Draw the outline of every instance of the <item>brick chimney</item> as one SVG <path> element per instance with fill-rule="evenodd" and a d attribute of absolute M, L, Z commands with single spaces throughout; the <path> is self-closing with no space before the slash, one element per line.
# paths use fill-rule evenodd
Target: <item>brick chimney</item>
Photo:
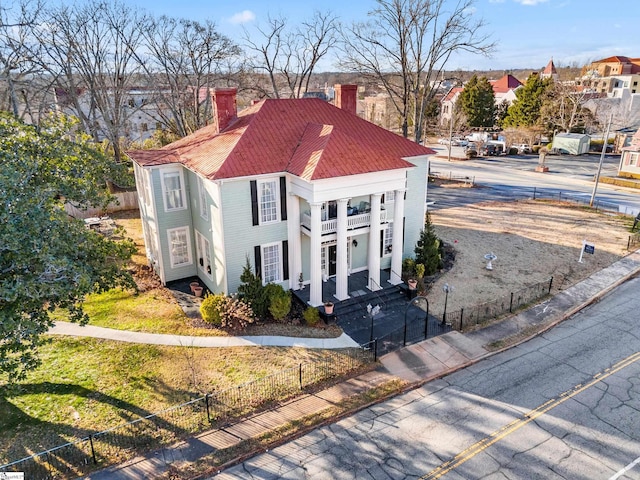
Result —
<path fill-rule="evenodd" d="M 218 133 L 224 130 L 233 120 L 237 118 L 236 88 L 217 88 L 212 91 L 213 122 L 216 126 L 216 129 Z"/>
<path fill-rule="evenodd" d="M 334 87 L 335 91 L 335 95 L 334 104 L 335 106 L 355 115 L 356 115 L 356 111 L 357 93 L 358 85 L 346 85 L 336 84 Z"/>

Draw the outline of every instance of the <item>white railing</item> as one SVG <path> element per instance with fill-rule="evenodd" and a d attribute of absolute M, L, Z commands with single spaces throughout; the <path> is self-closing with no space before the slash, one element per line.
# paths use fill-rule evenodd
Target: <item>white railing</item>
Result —
<path fill-rule="evenodd" d="M 371 222 L 370 213 L 364 213 L 362 214 L 352 215 L 347 217 L 347 231 L 369 227 Z M 326 220 L 321 222 L 321 234 L 333 233 L 337 231 L 337 218 Z M 311 230 L 311 218 L 309 214 L 303 212 L 301 224 L 309 230 Z M 386 223 L 387 219 L 386 210 L 380 210 L 380 223 Z"/>

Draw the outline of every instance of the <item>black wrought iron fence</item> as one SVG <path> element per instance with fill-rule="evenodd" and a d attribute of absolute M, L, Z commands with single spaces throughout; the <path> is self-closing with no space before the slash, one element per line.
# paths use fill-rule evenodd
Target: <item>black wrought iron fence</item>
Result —
<path fill-rule="evenodd" d="M 419 342 L 454 330 L 460 330 L 500 316 L 507 313 L 511 313 L 522 307 L 542 298 L 549 294 L 553 283 L 553 276 L 550 280 L 526 287 L 501 298 L 472 307 L 444 313 L 440 315 L 431 315 L 428 311 L 420 317 L 409 319 L 405 316 L 405 322 L 403 326 L 384 335 L 379 336 L 371 342 L 363 346 L 366 350 L 370 350 L 375 354 L 375 358 L 399 349 L 407 345 Z"/>
<path fill-rule="evenodd" d="M 353 348 L 333 352 L 321 361 L 305 363 L 246 383 L 197 398 L 183 404 L 114 427 L 92 435 L 10 463 L 0 466 L 0 472 L 25 472 L 25 478 L 37 480 L 83 476 L 96 469 L 123 462 L 146 450 L 159 447 L 210 429 L 261 408 L 272 402 L 286 399 L 332 378 L 343 376 L 374 361 L 374 352 L 365 348 Z"/>
<path fill-rule="evenodd" d="M 553 282 L 553 276 L 550 280 L 526 287 L 503 297 L 476 306 L 464 308 L 456 311 L 447 311 L 442 317 L 443 322 L 451 325 L 453 329 L 461 331 L 467 328 L 498 317 L 507 313 L 511 313 L 520 308 L 544 297 L 550 293 Z"/>

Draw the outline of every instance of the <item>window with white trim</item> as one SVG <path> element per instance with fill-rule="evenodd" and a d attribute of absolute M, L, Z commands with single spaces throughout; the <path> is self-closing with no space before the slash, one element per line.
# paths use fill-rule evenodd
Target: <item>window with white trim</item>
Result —
<path fill-rule="evenodd" d="M 281 250 L 281 242 L 270 244 L 261 246 L 262 276 L 264 284 L 271 283 L 276 283 L 281 281 L 282 277 Z"/>
<path fill-rule="evenodd" d="M 640 156 L 640 153 L 634 152 L 630 152 L 632 153 L 629 153 L 628 161 L 628 165 L 633 166 L 638 166 L 638 160 Z"/>
<path fill-rule="evenodd" d="M 198 268 L 205 273 L 208 277 L 212 277 L 212 268 L 211 253 L 210 244 L 209 240 L 203 235 L 200 232 L 196 231 L 196 252 L 198 259 Z"/>
<path fill-rule="evenodd" d="M 171 170 L 169 171 L 163 171 L 161 177 L 162 181 L 163 195 L 165 211 L 171 211 L 186 209 L 186 202 L 183 177 L 181 170 Z"/>
<path fill-rule="evenodd" d="M 170 259 L 171 267 L 174 268 L 188 265 L 192 263 L 191 249 L 189 239 L 188 227 L 181 227 L 168 230 L 167 231 L 169 246 Z"/>
<path fill-rule="evenodd" d="M 260 216 L 260 224 L 270 223 L 279 221 L 279 183 L 277 179 L 259 182 L 258 183 L 258 193 Z"/>
<path fill-rule="evenodd" d="M 203 179 L 200 177 L 198 177 L 198 181 L 199 203 L 200 215 L 203 219 L 208 220 L 207 196 L 207 194 L 204 183 Z"/>
<path fill-rule="evenodd" d="M 393 223 L 389 223 L 384 233 L 383 242 L 383 256 L 390 256 L 392 252 L 393 234 Z"/>
<path fill-rule="evenodd" d="M 385 204 L 395 202 L 395 190 L 393 191 L 386 191 L 384 195 L 384 202 Z"/>

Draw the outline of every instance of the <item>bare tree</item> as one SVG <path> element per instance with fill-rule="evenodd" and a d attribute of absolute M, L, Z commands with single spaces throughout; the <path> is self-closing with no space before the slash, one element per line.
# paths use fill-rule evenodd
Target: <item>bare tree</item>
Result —
<path fill-rule="evenodd" d="M 248 65 L 255 71 L 266 73 L 269 79 L 269 89 L 257 81 L 253 88 L 263 96 L 279 98 L 301 98 L 308 89 L 310 80 L 319 62 L 336 46 L 338 31 L 338 20 L 332 13 L 315 11 L 311 19 L 304 21 L 300 27 L 290 30 L 285 17 L 273 18 L 269 17 L 267 27 L 258 27 L 260 40 L 253 40 L 251 35 L 246 31 L 244 37 L 245 48 L 253 54 Z"/>
<path fill-rule="evenodd" d="M 469 52 L 489 56 L 494 46 L 483 32 L 485 25 L 484 20 L 474 18 L 473 0 L 376 0 L 377 6 L 369 13 L 371 20 L 366 23 L 357 23 L 343 32 L 341 67 L 374 78 L 381 84 L 392 99 L 402 120 L 402 132 L 405 137 L 409 137 L 409 124 L 413 126 L 413 136 L 417 142 L 421 142 L 425 118 L 425 109 L 434 97 L 446 65 L 452 54 L 460 52 Z"/>
<path fill-rule="evenodd" d="M 214 85 L 214 80 L 226 70 L 226 63 L 239 54 L 239 47 L 228 38 L 217 31 L 215 24 L 209 21 L 202 23 L 189 20 L 178 20 L 164 16 L 159 18 L 148 18 L 144 30 L 145 56 L 138 56 L 138 61 L 143 68 L 153 91 L 153 99 L 158 107 L 156 113 L 163 125 L 178 136 L 182 137 L 209 123 L 211 115 L 209 92 Z"/>
<path fill-rule="evenodd" d="M 588 109 L 584 107 L 584 104 L 591 94 L 585 89 L 580 89 L 576 87 L 575 82 L 570 82 L 554 81 L 546 92 L 541 109 L 541 119 L 545 122 L 550 133 L 557 129 L 568 133 L 578 126 L 585 127 L 585 125 L 590 119 L 591 115 Z"/>
<path fill-rule="evenodd" d="M 27 118 L 32 122 L 38 122 L 42 112 L 44 103 L 43 98 L 42 81 L 35 81 L 41 76 L 42 71 L 35 60 L 38 51 L 31 35 L 31 29 L 37 24 L 42 8 L 40 1 L 22 0 L 13 11 L 6 8 L 0 7 L 0 80 L 2 92 L 0 94 L 0 109 L 11 111 L 14 116 L 23 119 Z"/>
<path fill-rule="evenodd" d="M 80 118 L 85 129 L 96 141 L 106 137 L 113 149 L 116 162 L 122 159 L 121 140 L 125 135 L 131 110 L 127 108 L 131 91 L 135 86 L 136 76 L 139 66 L 134 57 L 134 52 L 141 44 L 143 21 L 134 9 L 130 8 L 116 0 L 112 2 L 93 0 L 85 4 L 68 7 L 63 5 L 50 9 L 47 13 L 45 23 L 36 30 L 36 35 L 47 54 L 43 61 L 43 65 L 55 79 L 56 86 L 76 116 Z"/>

